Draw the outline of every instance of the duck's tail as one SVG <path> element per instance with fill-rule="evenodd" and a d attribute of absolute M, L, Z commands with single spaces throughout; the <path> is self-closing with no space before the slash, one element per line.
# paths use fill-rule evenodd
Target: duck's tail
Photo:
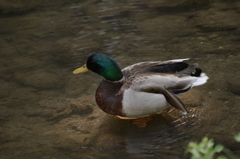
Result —
<path fill-rule="evenodd" d="M 197 80 L 194 82 L 192 86 L 197 86 L 205 84 L 209 78 L 206 74 L 201 72 L 199 76 L 197 76 Z"/>

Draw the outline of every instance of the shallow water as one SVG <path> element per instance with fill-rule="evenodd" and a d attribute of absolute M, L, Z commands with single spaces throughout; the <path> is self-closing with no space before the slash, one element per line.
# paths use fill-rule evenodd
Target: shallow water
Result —
<path fill-rule="evenodd" d="M 36 3 L 3 1 L 0 5 L 2 26 L 0 24 L 0 46 L 1 50 L 0 67 L 1 86 L 0 93 L 0 158 L 16 158 L 20 159 L 31 158 L 56 158 L 60 159 L 81 158 L 151 158 L 174 159 L 189 158 L 184 152 L 188 142 L 201 140 L 204 135 L 214 139 L 216 143 L 221 143 L 240 157 L 240 144 L 234 141 L 233 136 L 240 132 L 240 97 L 240 80 L 239 76 L 240 72 L 240 44 L 240 1 L 173 1 L 169 4 L 167 0 L 140 0 L 118 1 L 108 0 L 98 1 L 94 0 L 76 1 L 42 1 Z M 131 120 L 121 120 L 106 114 L 97 107 L 94 97 L 95 91 L 102 78 L 94 73 L 87 73 L 80 75 L 73 75 L 72 71 L 77 67 L 85 63 L 88 56 L 97 52 L 105 53 L 115 59 L 122 68 L 136 62 L 175 59 L 188 57 L 193 58 L 198 58 L 199 67 L 211 78 L 204 86 L 195 87 L 180 97 L 191 113 L 185 116 L 171 107 L 154 116 L 145 128 L 140 128 L 133 124 Z"/>

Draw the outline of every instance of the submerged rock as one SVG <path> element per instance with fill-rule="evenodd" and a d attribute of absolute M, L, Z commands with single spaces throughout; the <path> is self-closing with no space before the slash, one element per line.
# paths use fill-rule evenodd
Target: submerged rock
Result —
<path fill-rule="evenodd" d="M 240 95 L 240 77 L 238 76 L 234 76 L 230 78 L 227 80 L 227 86 L 228 90 L 232 92 L 232 93 L 236 95 Z M 240 72 L 237 72 L 236 75 L 239 75 Z"/>
<path fill-rule="evenodd" d="M 26 72 L 16 72 L 15 76 L 17 80 L 21 82 L 23 84 L 32 87 L 36 88 L 41 89 L 57 88 L 61 87 L 62 83 L 61 77 L 60 77 L 56 74 L 43 70 L 40 69 L 38 70 Z"/>
<path fill-rule="evenodd" d="M 19 12 L 23 12 L 28 11 L 38 6 L 42 1 L 43 0 L 0 0 L 0 10 L 4 13 Z"/>

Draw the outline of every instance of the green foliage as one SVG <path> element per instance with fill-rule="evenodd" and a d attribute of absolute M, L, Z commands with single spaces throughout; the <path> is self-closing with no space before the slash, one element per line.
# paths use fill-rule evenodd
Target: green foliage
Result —
<path fill-rule="evenodd" d="M 217 145 L 214 144 L 214 140 L 213 139 L 209 139 L 206 137 L 204 137 L 201 141 L 200 143 L 194 142 L 190 142 L 188 145 L 187 150 L 186 148 L 186 153 L 191 153 L 192 155 L 191 159 L 213 159 L 214 155 L 223 151 L 227 156 L 231 156 L 232 158 L 236 158 L 232 153 L 231 151 L 224 148 L 224 146 L 219 144 Z M 238 142 L 240 142 L 240 133 L 239 133 L 233 138 Z M 216 158 L 219 159 L 227 159 L 227 157 L 225 156 L 220 156 Z"/>
<path fill-rule="evenodd" d="M 240 142 L 240 133 L 239 133 L 234 137 L 237 142 Z"/>
<path fill-rule="evenodd" d="M 218 145 L 214 146 L 214 144 L 213 139 L 209 139 L 206 137 L 204 137 L 200 143 L 192 142 L 189 143 L 187 149 L 186 148 L 186 153 L 191 153 L 192 155 L 191 159 L 212 159 L 216 153 L 217 153 L 221 152 L 224 148 L 224 146 L 222 145 Z M 216 159 L 228 159 L 224 156 L 220 156 Z"/>

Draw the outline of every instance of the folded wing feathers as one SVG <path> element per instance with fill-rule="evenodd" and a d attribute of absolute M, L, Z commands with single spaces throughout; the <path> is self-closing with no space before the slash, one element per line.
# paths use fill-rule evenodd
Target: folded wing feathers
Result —
<path fill-rule="evenodd" d="M 125 86 L 121 89 L 124 89 L 129 88 L 132 82 L 135 83 L 135 77 L 138 77 L 142 75 L 148 77 L 149 75 L 148 80 L 150 80 L 154 74 L 150 75 L 151 73 L 152 72 L 148 72 L 150 67 L 153 67 L 159 65 L 165 65 L 169 64 L 180 63 L 184 61 L 188 60 L 191 58 L 188 58 L 184 59 L 180 59 L 165 61 L 151 61 L 138 63 L 127 67 L 122 70 L 126 78 L 125 77 L 126 83 L 124 84 Z M 170 82 L 178 82 L 175 84 L 179 85 L 180 83 L 184 86 L 180 89 L 187 88 L 193 86 L 198 86 L 203 84 L 207 82 L 208 78 L 208 77 L 205 73 L 201 73 L 200 77 L 195 77 L 191 76 L 191 74 L 194 72 L 198 65 L 199 64 L 195 63 L 178 72 L 173 73 L 175 74 L 175 75 L 181 78 L 181 80 L 173 81 L 171 81 L 175 79 L 173 79 L 165 81 L 166 76 L 168 76 L 168 75 L 164 73 L 160 76 L 163 76 L 162 82 L 160 79 L 161 83 Z M 154 75 L 159 78 L 152 78 L 156 80 L 156 79 L 160 78 L 157 74 Z M 182 79 L 181 77 L 184 77 L 185 75 L 187 78 Z M 190 76 L 188 77 L 187 77 L 189 74 Z M 160 81 L 156 82 L 157 83 Z"/>
<path fill-rule="evenodd" d="M 185 69 L 179 72 L 176 73 L 178 74 L 185 74 L 189 75 L 194 72 L 198 65 L 198 63 L 195 63 L 189 66 Z"/>

